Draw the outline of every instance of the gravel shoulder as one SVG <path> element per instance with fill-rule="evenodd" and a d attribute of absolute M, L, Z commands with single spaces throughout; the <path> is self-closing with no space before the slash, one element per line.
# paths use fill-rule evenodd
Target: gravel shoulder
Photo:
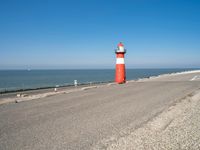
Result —
<path fill-rule="evenodd" d="M 143 126 L 124 135 L 122 134 L 121 138 L 117 139 L 109 139 L 102 141 L 102 143 L 93 149 L 102 149 L 102 148 L 110 150 L 121 150 L 125 149 L 138 150 L 163 149 L 171 149 L 175 150 L 186 149 L 193 149 L 195 150 L 200 149 L 200 125 L 199 127 L 200 119 L 200 90 L 188 95 L 177 103 L 164 111 L 159 115 L 152 120 L 145 124 Z"/>

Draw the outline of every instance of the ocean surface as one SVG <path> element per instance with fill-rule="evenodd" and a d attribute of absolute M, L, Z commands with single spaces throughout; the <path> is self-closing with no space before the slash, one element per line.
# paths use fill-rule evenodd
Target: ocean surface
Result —
<path fill-rule="evenodd" d="M 86 84 L 102 82 L 110 82 L 114 81 L 115 70 L 113 69 L 100 69 L 98 70 L 0 70 L 0 92 L 9 91 L 21 90 L 30 89 L 45 88 L 49 87 L 62 86 L 67 86 L 72 85 L 74 84 L 74 80 L 77 80 L 78 84 Z M 186 71 L 191 70 L 195 70 L 195 68 L 193 69 L 128 69 L 126 70 L 127 80 L 137 79 L 142 78 L 153 76 L 156 76 L 162 74 L 178 72 Z"/>

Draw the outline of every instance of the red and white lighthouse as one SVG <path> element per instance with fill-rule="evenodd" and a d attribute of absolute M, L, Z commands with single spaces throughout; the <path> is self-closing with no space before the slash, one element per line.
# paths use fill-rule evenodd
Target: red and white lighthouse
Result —
<path fill-rule="evenodd" d="M 115 78 L 115 82 L 121 84 L 126 82 L 126 74 L 125 65 L 124 56 L 126 52 L 126 51 L 123 44 L 120 42 L 118 45 L 116 51 L 115 49 L 116 57 L 116 69 Z"/>

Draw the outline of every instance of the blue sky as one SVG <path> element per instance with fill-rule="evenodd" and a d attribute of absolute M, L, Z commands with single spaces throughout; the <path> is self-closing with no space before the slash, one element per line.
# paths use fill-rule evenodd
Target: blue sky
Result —
<path fill-rule="evenodd" d="M 125 60 L 127 68 L 169 68 L 200 67 L 200 0 L 0 0 L 0 69 L 51 69 L 104 68 L 115 68 L 115 57 L 114 50 L 118 42 L 122 41 L 127 49 L 127 52 Z"/>

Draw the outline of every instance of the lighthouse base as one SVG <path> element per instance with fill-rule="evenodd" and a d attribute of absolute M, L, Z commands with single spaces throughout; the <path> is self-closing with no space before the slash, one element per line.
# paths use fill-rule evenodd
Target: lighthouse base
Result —
<path fill-rule="evenodd" d="M 127 82 L 125 81 L 123 82 L 116 82 L 119 84 L 125 84 Z"/>
<path fill-rule="evenodd" d="M 119 84 L 121 84 L 126 83 L 126 78 L 125 65 L 123 64 L 117 64 L 116 67 L 115 82 Z"/>

